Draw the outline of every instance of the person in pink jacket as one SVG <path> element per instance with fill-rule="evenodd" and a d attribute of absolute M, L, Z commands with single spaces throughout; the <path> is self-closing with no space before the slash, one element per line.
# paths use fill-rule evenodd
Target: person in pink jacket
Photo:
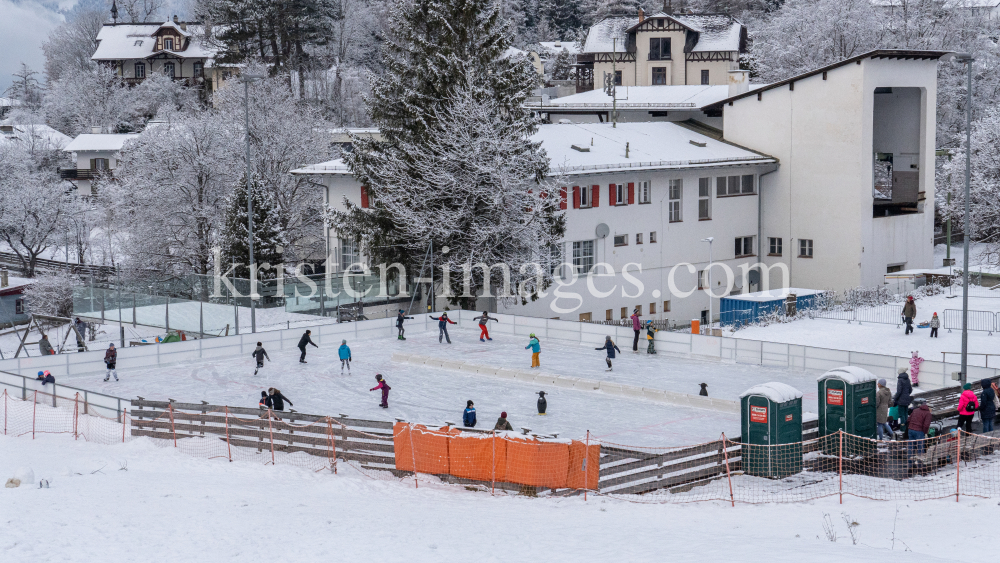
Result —
<path fill-rule="evenodd" d="M 972 433 L 972 422 L 974 414 L 979 408 L 978 399 L 973 391 L 971 383 L 966 383 L 963 387 L 963 391 L 960 396 L 958 408 L 959 415 L 958 422 L 958 428 L 964 428 L 967 433 Z"/>
<path fill-rule="evenodd" d="M 369 391 L 373 391 L 381 389 L 382 399 L 380 406 L 382 408 L 388 408 L 388 395 L 391 388 L 386 382 L 381 374 L 376 374 L 375 378 L 378 383 L 378 385 Z"/>
<path fill-rule="evenodd" d="M 638 344 L 641 331 L 641 324 L 639 310 L 638 308 L 635 308 L 631 317 L 634 334 L 633 349 L 634 352 L 638 352 Z"/>

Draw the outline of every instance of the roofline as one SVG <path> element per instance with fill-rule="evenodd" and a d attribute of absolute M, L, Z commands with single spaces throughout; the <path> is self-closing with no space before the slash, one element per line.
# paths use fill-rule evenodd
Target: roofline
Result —
<path fill-rule="evenodd" d="M 698 32 L 701 31 L 692 28 L 677 19 L 678 14 L 666 14 L 661 11 L 653 14 L 645 15 L 642 21 L 639 22 L 626 30 L 628 33 L 633 31 L 648 20 L 653 19 L 669 18 L 670 19 L 679 25 L 691 31 Z M 712 12 L 708 13 L 688 14 L 691 16 L 724 16 L 729 18 L 734 23 L 738 23 L 745 27 L 745 25 L 730 14 L 718 12 Z M 685 15 L 679 15 L 682 17 Z"/>
<path fill-rule="evenodd" d="M 103 26 L 111 27 L 120 26 L 153 26 L 160 27 L 166 24 L 168 22 L 136 22 L 132 23 L 124 22 L 120 22 L 116 23 L 103 23 Z M 174 22 L 170 19 L 170 23 L 189 25 L 203 25 L 203 22 L 195 21 L 182 21 Z"/>
<path fill-rule="evenodd" d="M 887 58 L 891 59 L 896 58 L 907 60 L 911 59 L 918 60 L 936 60 L 952 51 L 909 50 L 895 49 L 878 49 L 853 57 L 798 75 L 770 84 L 743 93 L 705 106 L 705 108 L 720 107 L 731 102 L 767 91 L 847 65 L 853 62 L 859 64 L 866 58 L 877 59 Z"/>

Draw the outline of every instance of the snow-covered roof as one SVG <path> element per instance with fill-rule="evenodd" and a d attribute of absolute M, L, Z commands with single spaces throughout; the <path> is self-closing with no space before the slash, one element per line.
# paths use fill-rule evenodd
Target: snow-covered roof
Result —
<path fill-rule="evenodd" d="M 67 152 L 100 151 L 119 151 L 127 141 L 138 136 L 138 134 L 81 134 L 70 142 L 63 150 Z"/>
<path fill-rule="evenodd" d="M 815 295 L 825 293 L 825 290 L 819 290 L 799 288 L 784 288 L 730 296 L 722 299 L 729 299 L 742 301 L 763 302 L 770 302 L 775 300 L 784 299 L 789 295 L 793 294 L 799 297 Z"/>
<path fill-rule="evenodd" d="M 817 378 L 817 381 L 822 381 L 826 379 L 835 378 L 843 380 L 850 384 L 857 384 L 876 380 L 877 378 L 874 374 L 863 368 L 855 366 L 846 366 L 832 369 Z"/>
<path fill-rule="evenodd" d="M 72 138 L 64 134 L 45 124 L 27 124 L 15 123 L 11 118 L 0 122 L 0 141 L 21 141 L 25 142 L 38 141 L 46 143 L 52 148 L 63 148 L 71 142 Z"/>
<path fill-rule="evenodd" d="M 156 40 L 152 35 L 164 26 L 174 28 L 187 37 L 187 47 L 182 50 L 177 49 L 167 52 L 185 58 L 213 58 L 217 49 L 203 43 L 202 39 L 203 25 L 189 25 L 186 32 L 171 21 L 164 24 L 149 23 L 145 24 L 105 24 L 97 35 L 98 47 L 90 59 L 95 60 L 110 60 L 143 59 L 155 55 Z"/>
<path fill-rule="evenodd" d="M 0 107 L 15 107 L 23 105 L 21 101 L 13 98 L 4 97 L 0 97 Z"/>
<path fill-rule="evenodd" d="M 581 46 L 580 42 L 574 41 L 556 41 L 552 42 L 540 42 L 539 44 L 548 54 L 556 55 L 564 50 L 571 54 L 579 54 L 581 51 Z"/>
<path fill-rule="evenodd" d="M 614 52 L 625 53 L 628 31 L 634 24 L 638 23 L 638 17 L 611 17 L 594 24 L 589 30 L 583 49 L 583 53 L 607 53 Z"/>
<path fill-rule="evenodd" d="M 693 52 L 740 51 L 741 39 L 744 28 L 743 24 L 726 15 L 693 16 L 679 16 L 674 18 L 684 25 L 693 28 L 697 25 L 699 33 L 697 43 L 691 48 Z"/>
<path fill-rule="evenodd" d="M 741 399 L 748 396 L 757 395 L 763 396 L 775 403 L 783 403 L 797 399 L 802 398 L 803 393 L 787 384 L 779 382 L 772 382 L 756 385 L 752 387 L 739 396 Z"/>
<path fill-rule="evenodd" d="M 949 0 L 944 3 L 944 9 L 962 8 L 967 9 L 978 9 L 987 8 L 991 9 L 1000 6 L 1000 0 Z"/>
<path fill-rule="evenodd" d="M 153 32 L 154 34 L 160 30 L 166 28 L 171 29 L 182 36 L 189 37 L 192 35 L 185 30 L 177 23 L 171 20 L 167 20 L 166 22 L 162 24 Z"/>
<path fill-rule="evenodd" d="M 617 106 L 619 110 L 634 108 L 648 109 L 652 108 L 697 109 L 717 102 L 729 96 L 729 87 L 725 85 L 717 86 L 693 85 L 671 85 L 669 86 L 634 86 L 617 88 Z M 610 108 L 614 102 L 610 96 L 600 89 L 593 90 L 550 100 L 544 106 L 571 109 L 585 109 L 592 108 L 601 109 Z"/>
<path fill-rule="evenodd" d="M 291 171 L 292 174 L 339 174 L 350 175 L 351 171 L 342 158 L 333 160 L 307 166 Z"/>
<path fill-rule="evenodd" d="M 541 141 L 550 159 L 551 173 L 572 175 L 642 169 L 700 168 L 736 164 L 760 164 L 777 162 L 772 157 L 714 139 L 672 122 L 638 122 L 634 123 L 620 123 L 615 127 L 609 123 L 565 124 L 542 124 L 532 140 Z M 629 153 L 626 158 L 626 142 L 629 146 Z M 574 149 L 574 145 L 585 150 Z"/>
<path fill-rule="evenodd" d="M 24 288 L 34 283 L 36 280 L 29 278 L 24 278 L 9 276 L 8 279 L 8 285 L 5 287 L 0 287 L 0 295 L 8 295 L 12 293 L 21 293 Z"/>

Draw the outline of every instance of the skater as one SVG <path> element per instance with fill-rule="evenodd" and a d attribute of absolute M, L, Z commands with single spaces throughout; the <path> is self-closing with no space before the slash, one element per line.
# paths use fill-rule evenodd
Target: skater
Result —
<path fill-rule="evenodd" d="M 895 436 L 888 422 L 888 413 L 892 399 L 892 393 L 887 387 L 887 383 L 886 379 L 882 378 L 877 381 L 876 404 L 876 414 L 877 436 L 877 440 L 883 440 L 885 433 L 887 433 L 888 440 Z"/>
<path fill-rule="evenodd" d="M 280 411 L 284 411 L 284 402 L 287 402 L 290 407 L 295 405 L 276 388 L 270 388 L 269 391 L 270 398 L 273 410 Z"/>
<path fill-rule="evenodd" d="M 86 349 L 85 343 L 87 324 L 78 317 L 74 321 L 74 326 L 76 334 L 76 338 L 79 352 L 84 352 Z"/>
<path fill-rule="evenodd" d="M 534 333 L 531 333 L 529 337 L 530 339 L 528 344 L 524 349 L 531 349 L 532 353 L 532 368 L 540 368 L 540 362 L 539 358 L 540 352 L 540 342 Z"/>
<path fill-rule="evenodd" d="M 507 411 L 502 411 L 495 425 L 494 430 L 502 430 L 513 431 L 513 428 L 507 419 Z"/>
<path fill-rule="evenodd" d="M 893 397 L 892 406 L 898 407 L 897 414 L 900 428 L 906 426 L 908 415 L 907 409 L 911 402 L 912 387 L 907 372 L 906 368 L 900 368 L 898 372 L 896 391 Z"/>
<path fill-rule="evenodd" d="M 707 397 L 708 395 L 707 387 L 707 383 L 699 383 L 700 387 L 699 396 L 703 396 Z"/>
<path fill-rule="evenodd" d="M 979 408 L 978 400 L 975 394 L 971 389 L 973 384 L 967 383 L 962 387 L 963 391 L 960 396 L 958 408 L 959 417 L 957 426 L 959 429 L 964 428 L 967 433 L 972 433 L 972 423 L 974 414 Z"/>
<path fill-rule="evenodd" d="M 386 382 L 381 374 L 376 374 L 375 378 L 378 382 L 378 385 L 369 390 L 373 391 L 381 389 L 382 394 L 382 400 L 380 406 L 382 408 L 388 408 L 388 395 L 391 388 Z"/>
<path fill-rule="evenodd" d="M 403 326 L 404 320 L 409 319 L 414 319 L 410 316 L 405 316 L 405 313 L 403 309 L 399 309 L 396 321 L 396 325 L 398 332 L 398 340 L 406 340 L 404 336 L 405 331 Z"/>
<path fill-rule="evenodd" d="M 349 373 L 350 371 L 350 363 L 352 359 L 351 351 L 347 344 L 346 338 L 344 339 L 338 350 L 338 355 L 341 361 L 341 374 L 344 370 L 345 364 Z"/>
<path fill-rule="evenodd" d="M 55 379 L 48 370 L 43 371 L 39 371 L 36 378 L 36 381 L 41 381 L 43 386 L 48 383 L 55 384 Z"/>
<path fill-rule="evenodd" d="M 472 400 L 467 400 L 467 406 L 463 413 L 463 425 L 468 428 L 475 427 L 477 422 L 476 411 Z"/>
<path fill-rule="evenodd" d="M 269 410 L 273 408 L 273 403 L 271 398 L 266 391 L 261 391 L 261 397 L 259 401 L 259 408 L 262 409 Z"/>
<path fill-rule="evenodd" d="M 991 380 L 987 379 L 981 380 L 982 391 L 980 398 L 980 405 L 979 410 L 982 423 L 982 429 L 983 433 L 992 432 L 994 428 L 994 422 L 996 415 L 995 392 Z"/>
<path fill-rule="evenodd" d="M 911 382 L 913 387 L 919 387 L 919 379 L 920 365 L 924 362 L 923 358 L 919 357 L 918 351 L 912 351 L 910 362 L 909 360 Z"/>
<path fill-rule="evenodd" d="M 447 326 L 448 323 L 453 324 L 457 324 L 449 319 L 447 313 L 443 312 L 440 317 L 435 317 L 431 316 L 430 318 L 438 321 L 439 333 L 439 343 L 441 343 L 443 338 L 446 339 L 449 344 L 451 344 L 450 336 L 448 335 Z"/>
<path fill-rule="evenodd" d="M 647 350 L 647 354 L 656 354 L 654 340 L 654 334 L 659 331 L 653 326 L 653 320 L 646 320 L 646 336 L 648 343 Z"/>
<path fill-rule="evenodd" d="M 257 375 L 259 369 L 263 367 L 264 363 L 264 358 L 267 358 L 268 362 L 270 361 L 268 354 L 262 346 L 262 342 L 257 342 L 256 349 L 252 352 L 251 356 L 255 358 L 256 364 L 254 375 Z"/>
<path fill-rule="evenodd" d="M 489 316 L 488 311 L 483 311 L 482 315 L 473 319 L 477 320 L 481 330 L 480 339 L 481 342 L 490 341 L 492 340 L 489 335 L 487 325 L 488 320 L 498 321 L 498 319 Z"/>
<path fill-rule="evenodd" d="M 310 339 L 311 330 L 306 330 L 298 343 L 297 347 L 300 349 L 301 353 L 299 363 L 308 363 L 305 361 L 306 353 L 306 347 L 308 343 L 318 348 L 318 346 Z"/>
<path fill-rule="evenodd" d="M 925 439 L 931 423 L 933 416 L 924 398 L 916 398 L 914 402 L 915 407 L 912 418 L 909 421 L 909 425 L 907 435 L 907 439 L 916 443 L 909 446 L 909 452 L 912 456 L 915 450 L 918 454 L 924 453 Z"/>
<path fill-rule="evenodd" d="M 539 398 L 537 402 L 538 415 L 545 415 L 547 407 L 547 402 L 545 398 L 546 393 L 543 391 L 538 391 Z"/>
<path fill-rule="evenodd" d="M 633 351 L 637 353 L 638 351 L 638 343 L 642 326 L 641 324 L 638 306 L 633 310 L 633 314 L 631 315 L 632 325 L 634 333 Z"/>
<path fill-rule="evenodd" d="M 615 358 L 615 350 L 619 353 L 621 352 L 617 346 L 612 340 L 610 335 L 606 336 L 606 340 L 604 346 L 595 348 L 595 350 L 606 350 L 607 353 L 606 362 L 609 368 L 605 371 L 612 371 L 612 362 L 611 360 Z"/>
<path fill-rule="evenodd" d="M 40 339 L 38 343 L 40 352 L 42 356 L 54 355 L 55 352 L 50 342 L 45 334 L 42 334 Z"/>
<path fill-rule="evenodd" d="M 938 338 L 938 330 L 940 327 L 940 320 L 938 316 L 937 312 L 934 312 L 932 318 L 929 323 L 930 329 L 930 337 L 934 338 Z"/>
<path fill-rule="evenodd" d="M 119 381 L 116 369 L 117 351 L 113 343 L 111 343 L 105 355 L 104 361 L 107 368 L 107 372 L 104 380 L 106 383 L 113 374 L 116 381 Z"/>
<path fill-rule="evenodd" d="M 904 334 L 909 335 L 913 330 L 913 320 L 916 316 L 917 311 L 913 296 L 909 296 L 903 308 L 902 314 L 904 323 L 907 326 Z"/>

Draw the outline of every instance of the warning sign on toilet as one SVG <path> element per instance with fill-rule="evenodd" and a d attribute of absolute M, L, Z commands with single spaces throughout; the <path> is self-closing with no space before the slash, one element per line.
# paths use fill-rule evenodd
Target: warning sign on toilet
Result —
<path fill-rule="evenodd" d="M 767 417 L 767 406 L 750 406 L 750 422 L 766 423 L 768 422 Z"/>
<path fill-rule="evenodd" d="M 827 405 L 838 405 L 842 406 L 844 403 L 844 391 L 839 389 L 827 389 Z"/>

